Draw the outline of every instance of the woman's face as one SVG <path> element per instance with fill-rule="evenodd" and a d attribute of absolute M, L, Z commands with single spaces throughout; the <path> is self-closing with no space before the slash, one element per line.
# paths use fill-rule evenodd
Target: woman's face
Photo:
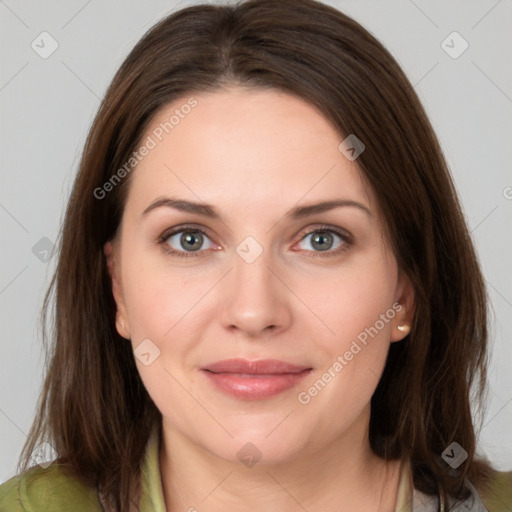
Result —
<path fill-rule="evenodd" d="M 116 247 L 106 246 L 118 309 L 117 323 L 120 334 L 131 339 L 140 375 L 152 399 L 163 415 L 165 435 L 175 437 L 229 461 L 245 461 L 247 457 L 264 462 L 281 462 L 325 450 L 337 443 L 351 447 L 367 443 L 370 400 L 383 370 L 390 343 L 405 337 L 396 326 L 410 322 L 413 296 L 409 282 L 399 276 L 396 260 L 383 235 L 383 221 L 371 190 L 364 183 L 356 161 L 351 161 L 338 149 L 342 140 L 323 116 L 301 99 L 277 91 L 230 88 L 214 93 L 191 95 L 165 107 L 155 116 L 141 142 L 147 146 L 132 176 Z M 219 362 L 232 359 L 245 359 L 246 366 Z M 249 363 L 274 359 L 282 364 Z"/>

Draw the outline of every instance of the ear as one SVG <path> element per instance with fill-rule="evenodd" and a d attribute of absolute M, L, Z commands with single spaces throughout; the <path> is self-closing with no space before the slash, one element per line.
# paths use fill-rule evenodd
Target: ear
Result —
<path fill-rule="evenodd" d="M 116 328 L 119 335 L 127 339 L 130 339 L 130 332 L 128 320 L 120 278 L 120 269 L 118 253 L 118 248 L 115 242 L 109 241 L 104 246 L 104 253 L 106 257 L 108 271 L 111 279 L 111 284 L 113 296 L 116 304 Z"/>
<path fill-rule="evenodd" d="M 408 335 L 411 329 L 414 318 L 415 300 L 414 288 L 409 278 L 404 273 L 400 272 L 394 308 L 396 312 L 396 314 L 392 322 L 391 342 L 401 341 L 403 339 Z"/>

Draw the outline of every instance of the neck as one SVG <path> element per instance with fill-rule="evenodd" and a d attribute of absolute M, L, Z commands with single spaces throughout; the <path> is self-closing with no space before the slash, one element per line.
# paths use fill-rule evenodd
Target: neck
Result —
<path fill-rule="evenodd" d="M 319 510 L 327 512 L 353 511 L 351 510 L 390 512 L 394 511 L 400 474 L 400 461 L 387 462 L 373 454 L 369 446 L 367 430 L 356 436 L 345 436 L 312 453 L 300 454 L 289 461 L 273 464 L 257 464 L 249 468 L 242 464 L 224 460 L 192 442 L 180 432 L 167 425 L 164 419 L 160 464 L 166 508 L 167 512 L 194 511 L 223 512 L 228 509 L 246 512 L 261 510 L 268 512 Z"/>

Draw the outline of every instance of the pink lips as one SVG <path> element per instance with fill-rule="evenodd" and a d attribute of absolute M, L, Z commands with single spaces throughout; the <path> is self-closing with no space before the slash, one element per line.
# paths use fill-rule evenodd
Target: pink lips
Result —
<path fill-rule="evenodd" d="M 247 400 L 257 400 L 272 397 L 295 386 L 311 371 L 311 367 L 295 365 L 277 360 L 268 360 L 250 361 L 242 359 L 230 359 L 216 362 L 205 367 L 201 370 L 219 390 L 236 398 Z"/>

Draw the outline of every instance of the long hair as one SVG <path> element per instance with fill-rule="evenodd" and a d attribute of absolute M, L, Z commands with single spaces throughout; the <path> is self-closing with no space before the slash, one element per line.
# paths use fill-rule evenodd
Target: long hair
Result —
<path fill-rule="evenodd" d="M 137 43 L 113 78 L 89 132 L 61 230 L 58 266 L 44 302 L 44 319 L 54 318 L 44 342 L 47 356 L 46 373 L 35 419 L 21 455 L 19 469 L 26 470 L 36 442 L 46 440 L 54 446 L 60 463 L 88 483 L 102 488 L 118 511 L 128 509 L 129 491 L 138 482 L 145 447 L 152 427 L 162 416 L 146 391 L 137 370 L 131 344 L 116 333 L 115 306 L 103 246 L 117 234 L 131 174 L 103 194 L 98 193 L 130 159 L 155 112 L 176 99 L 229 86 L 277 89 L 297 96 L 317 108 L 340 134 L 340 140 L 353 133 L 367 146 L 356 162 L 364 178 L 374 191 L 383 214 L 386 232 L 400 268 L 412 282 L 415 294 L 415 316 L 409 335 L 403 342 L 391 344 L 384 372 L 372 399 L 369 438 L 373 452 L 384 459 L 410 458 L 415 487 L 431 495 L 440 488 L 444 494 L 461 499 L 465 495 L 464 478 L 477 482 L 491 469 L 475 457 L 476 438 L 471 405 L 481 403 L 485 393 L 487 358 L 487 296 L 477 258 L 440 145 L 414 89 L 390 53 L 367 30 L 343 13 L 313 0 L 252 0 L 229 5 L 202 4 L 182 9 L 161 20 Z M 443 461 L 441 453 L 455 440 L 469 455 L 455 472 Z"/>

